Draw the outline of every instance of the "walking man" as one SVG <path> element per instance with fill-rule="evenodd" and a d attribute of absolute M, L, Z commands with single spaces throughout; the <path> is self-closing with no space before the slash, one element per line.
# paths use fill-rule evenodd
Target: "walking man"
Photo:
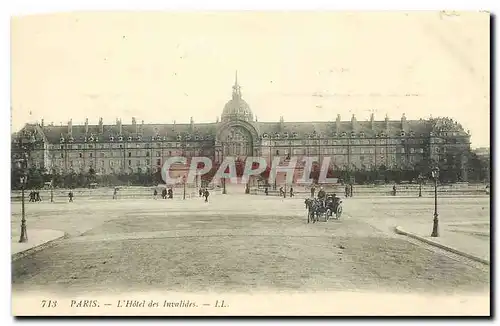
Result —
<path fill-rule="evenodd" d="M 206 202 L 208 202 L 209 193 L 208 189 L 205 189 L 204 193 L 205 201 Z"/>
<path fill-rule="evenodd" d="M 70 190 L 69 194 L 68 192 L 69 202 L 73 202 L 73 195 L 74 197 L 72 190 Z"/>

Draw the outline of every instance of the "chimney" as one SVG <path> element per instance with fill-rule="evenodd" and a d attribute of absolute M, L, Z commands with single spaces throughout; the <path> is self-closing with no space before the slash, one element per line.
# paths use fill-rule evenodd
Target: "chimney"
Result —
<path fill-rule="evenodd" d="M 385 127 L 387 131 L 389 128 L 389 118 L 387 114 L 386 113 L 385 120 Z"/>
<path fill-rule="evenodd" d="M 72 135 L 72 119 L 70 119 L 68 123 L 68 134 Z"/>
<path fill-rule="evenodd" d="M 336 132 L 339 132 L 340 130 L 341 121 L 341 117 L 340 114 L 337 114 L 336 123 Z"/>
<path fill-rule="evenodd" d="M 116 122 L 118 129 L 118 134 L 121 135 L 122 135 L 122 126 L 121 119 L 117 119 Z"/>
<path fill-rule="evenodd" d="M 216 123 L 220 122 L 219 121 L 219 116 L 217 116 L 216 119 Z"/>
<path fill-rule="evenodd" d="M 99 119 L 99 129 L 100 133 L 103 133 L 103 120 L 101 116 Z"/>
<path fill-rule="evenodd" d="M 357 128 L 357 121 L 354 114 L 353 113 L 351 120 L 351 127 L 354 132 Z"/>
<path fill-rule="evenodd" d="M 136 135 L 138 132 L 138 128 L 137 124 L 136 119 L 135 117 L 132 117 L 132 125 L 134 128 Z"/>
<path fill-rule="evenodd" d="M 279 128 L 280 132 L 283 132 L 284 128 L 284 120 L 283 116 L 280 116 Z"/>
<path fill-rule="evenodd" d="M 85 134 L 88 134 L 89 128 L 88 122 L 88 118 L 86 118 L 85 121 Z"/>
<path fill-rule="evenodd" d="M 370 118 L 370 127 L 373 131 L 374 127 L 374 113 L 371 113 Z"/>
<path fill-rule="evenodd" d="M 44 125 L 44 119 L 41 119 L 41 126 L 43 129 Z"/>
<path fill-rule="evenodd" d="M 193 132 L 194 128 L 194 121 L 192 116 L 190 119 L 190 131 Z"/>
<path fill-rule="evenodd" d="M 403 113 L 401 119 L 401 130 L 406 130 L 407 126 L 407 123 L 405 113 Z"/>

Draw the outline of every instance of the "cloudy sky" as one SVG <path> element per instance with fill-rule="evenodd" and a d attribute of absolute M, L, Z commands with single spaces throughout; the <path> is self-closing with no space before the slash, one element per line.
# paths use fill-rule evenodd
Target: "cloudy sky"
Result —
<path fill-rule="evenodd" d="M 188 122 L 191 116 L 198 122 L 214 122 L 231 94 L 236 69 L 244 98 L 260 121 L 278 121 L 281 115 L 287 121 L 334 120 L 339 113 L 345 121 L 355 114 L 358 120 L 367 120 L 372 111 L 379 120 L 387 115 L 392 119 L 399 119 L 404 112 L 409 119 L 443 116 L 451 116 L 472 132 L 472 147 L 489 146 L 489 15 L 485 13 L 291 13 L 131 13 L 88 13 L 24 16 L 12 19 L 12 125 L 15 130 L 26 122 L 44 119 L 45 123 L 64 124 L 72 117 L 74 125 L 87 119 L 95 124 L 101 116 L 105 123 L 114 123 L 117 117 L 129 124 L 132 117 L 150 123 Z"/>

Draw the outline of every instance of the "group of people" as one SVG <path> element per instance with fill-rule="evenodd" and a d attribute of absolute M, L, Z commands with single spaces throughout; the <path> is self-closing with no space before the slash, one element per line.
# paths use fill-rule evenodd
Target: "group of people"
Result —
<path fill-rule="evenodd" d="M 279 190 L 280 196 L 286 197 L 286 193 L 283 188 L 284 187 L 280 187 Z M 289 192 L 289 196 L 292 197 L 294 196 L 294 192 L 293 187 L 290 187 Z M 267 192 L 267 187 L 266 190 Z M 267 196 L 267 193 L 266 194 Z"/>
<path fill-rule="evenodd" d="M 172 188 L 169 188 L 168 190 L 165 188 L 164 188 L 161 193 L 162 200 L 163 199 L 173 199 L 173 192 Z M 153 192 L 154 198 L 155 199 L 157 199 L 158 193 L 157 189 L 154 189 L 154 194 Z"/>
<path fill-rule="evenodd" d="M 29 198 L 29 202 L 38 202 L 42 201 L 42 200 L 40 196 L 40 192 L 38 191 L 31 191 L 29 195 L 30 199 Z"/>
<path fill-rule="evenodd" d="M 320 188 L 317 194 L 317 199 L 319 200 L 323 207 L 326 207 L 327 203 L 327 202 L 331 202 L 333 206 L 333 212 L 336 212 L 338 205 L 340 201 L 340 197 L 337 197 L 335 193 L 328 195 L 327 194 L 323 187 L 320 187 Z M 311 189 L 311 198 L 313 198 L 314 200 L 315 189 L 313 186 Z"/>
<path fill-rule="evenodd" d="M 200 188 L 199 191 L 199 195 L 200 197 L 204 197 L 205 198 L 205 202 L 208 202 L 209 192 L 207 188 L 204 189 Z"/>

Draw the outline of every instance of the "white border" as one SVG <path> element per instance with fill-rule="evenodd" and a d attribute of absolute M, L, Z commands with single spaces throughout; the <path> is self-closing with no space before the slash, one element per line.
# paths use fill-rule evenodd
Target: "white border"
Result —
<path fill-rule="evenodd" d="M 9 76 L 6 72 L 10 71 L 10 17 L 14 15 L 20 15 L 67 11 L 88 10 L 96 11 L 101 10 L 207 10 L 325 10 L 340 10 L 344 11 L 357 10 L 439 10 L 443 9 L 466 10 L 487 10 L 494 13 L 498 13 L 499 1 L 476 1 L 450 0 L 446 1 L 424 0 L 406 2 L 386 0 L 370 1 L 353 1 L 355 0 L 336 2 L 324 0 L 290 1 L 282 1 L 256 0 L 243 2 L 218 0 L 205 1 L 199 0 L 157 1 L 148 0 L 130 1 L 88 0 L 68 1 L 43 0 L 19 1 L 2 1 L 0 5 L 2 43 L 4 47 L 2 53 L 1 68 L 3 85 L 2 89 L 3 119 L 0 119 L 0 131 L 4 134 L 0 143 L 1 149 L 5 154 L 5 159 L 1 161 L 4 166 L 5 173 L 9 172 L 8 181 L 10 176 L 10 164 L 7 158 L 10 153 L 10 81 Z M 6 264 L 2 271 L 3 289 L 2 304 L 5 314 L 2 314 L 2 322 L 13 323 L 10 307 L 10 264 Z M 1 238 L 8 242 L 10 238 L 10 182 L 3 182 L 1 197 L 5 204 L 6 212 L 2 218 L 6 226 L 2 229 L 5 234 Z M 10 262 L 10 243 L 4 243 L 2 253 L 5 262 Z M 101 323 L 106 321 L 91 320 L 95 323 Z M 498 113 L 494 123 L 498 124 Z M 494 91 L 498 93 L 498 84 Z M 498 44 L 498 33 L 495 40 Z M 139 324 L 145 322 L 133 322 Z M 490 131 L 494 132 L 495 128 Z"/>

